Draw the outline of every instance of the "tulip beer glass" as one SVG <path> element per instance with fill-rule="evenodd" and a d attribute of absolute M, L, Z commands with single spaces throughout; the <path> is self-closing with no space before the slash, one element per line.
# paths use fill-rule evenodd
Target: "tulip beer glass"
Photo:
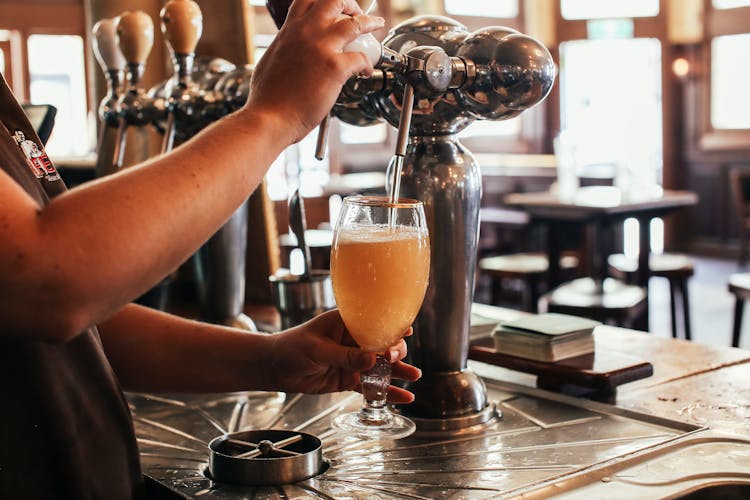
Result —
<path fill-rule="evenodd" d="M 375 368 L 361 374 L 364 405 L 359 412 L 341 415 L 334 420 L 334 427 L 347 433 L 371 439 L 397 439 L 411 434 L 416 427 L 412 421 L 389 410 L 386 405 L 387 389 L 390 383 L 390 365 L 383 355 L 387 349 L 399 340 L 418 314 L 428 285 L 430 253 L 428 232 L 422 202 L 404 199 L 391 203 L 387 197 L 350 196 L 345 199 L 335 227 L 331 258 L 331 275 L 336 302 L 344 323 L 352 337 L 362 349 L 378 353 Z"/>

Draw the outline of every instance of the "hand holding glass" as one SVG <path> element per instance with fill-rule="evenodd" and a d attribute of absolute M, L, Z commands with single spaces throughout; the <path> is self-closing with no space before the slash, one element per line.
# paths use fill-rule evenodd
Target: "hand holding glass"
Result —
<path fill-rule="evenodd" d="M 362 349 L 378 353 L 375 367 L 361 375 L 364 406 L 359 412 L 341 415 L 335 419 L 333 426 L 348 433 L 375 439 L 397 439 L 411 434 L 415 428 L 414 423 L 404 417 L 389 411 L 386 405 L 387 389 L 390 383 L 390 364 L 383 356 L 389 347 L 398 342 L 418 314 L 428 284 L 430 252 L 428 233 L 422 203 L 415 200 L 400 200 L 393 204 L 385 197 L 369 197 L 356 196 L 345 198 L 334 232 L 331 260 L 331 274 L 337 306 L 349 333 Z"/>

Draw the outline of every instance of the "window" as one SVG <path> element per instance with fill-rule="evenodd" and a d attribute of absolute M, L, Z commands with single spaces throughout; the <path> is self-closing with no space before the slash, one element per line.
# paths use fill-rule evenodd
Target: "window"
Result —
<path fill-rule="evenodd" d="M 747 92 L 746 83 L 750 77 L 750 70 L 746 63 L 748 51 L 750 51 L 750 0 L 713 0 L 706 14 L 705 30 L 706 30 L 705 44 L 701 46 L 700 59 L 696 61 L 694 74 L 701 98 L 696 108 L 700 152 L 726 151 L 747 151 L 750 140 L 750 96 Z"/>
<path fill-rule="evenodd" d="M 91 140 L 86 132 L 88 130 L 87 121 L 86 83 L 84 69 L 84 52 L 83 41 L 80 36 L 64 35 L 31 35 L 28 39 L 28 59 L 30 79 L 30 101 L 34 104 L 51 104 L 57 108 L 56 123 L 46 148 L 50 156 L 83 156 L 92 150 Z"/>
<path fill-rule="evenodd" d="M 343 144 L 379 144 L 385 142 L 387 138 L 388 125 L 384 123 L 380 123 L 365 127 L 355 126 L 341 122 L 340 129 L 340 139 Z"/>
<path fill-rule="evenodd" d="M 750 6 L 750 0 L 713 0 L 712 3 L 714 8 L 719 9 L 728 9 L 746 6 Z"/>
<path fill-rule="evenodd" d="M 0 72 L 13 92 L 16 90 L 13 85 L 13 78 L 11 48 L 11 32 L 7 30 L 0 30 Z"/>
<path fill-rule="evenodd" d="M 494 0 L 490 2 L 486 0 L 445 0 L 445 9 L 448 14 L 456 15 L 504 18 L 513 18 L 518 16 L 518 0 Z"/>
<path fill-rule="evenodd" d="M 302 196 L 317 196 L 322 193 L 322 189 L 329 180 L 329 156 L 328 151 L 322 162 L 314 158 L 318 130 L 315 129 L 297 144 L 290 145 L 276 160 L 270 167 L 266 176 L 268 194 L 272 200 L 285 199 L 299 186 Z"/>
<path fill-rule="evenodd" d="M 616 39 L 612 40 L 581 40 L 562 43 L 560 48 L 561 72 L 560 80 L 561 96 L 561 129 L 571 132 L 576 141 L 577 161 L 581 166 L 607 164 L 626 169 L 631 182 L 659 181 L 661 173 L 662 143 L 661 60 L 661 43 L 655 39 Z M 613 170 L 612 178 L 618 173 Z"/>
<path fill-rule="evenodd" d="M 521 120 L 517 117 L 506 120 L 498 121 L 474 121 L 464 130 L 459 134 L 459 138 L 480 137 L 514 136 L 521 132 Z"/>
<path fill-rule="evenodd" d="M 661 84 L 661 42 L 656 38 L 615 38 L 609 39 L 567 41 L 560 45 L 560 86 L 561 128 L 572 141 L 579 173 L 589 176 L 611 178 L 614 185 L 622 189 L 624 195 L 636 197 L 658 189 L 661 183 L 663 157 L 662 130 L 663 126 Z M 627 220 L 623 227 L 624 252 L 631 257 L 638 254 L 638 220 Z M 663 250 L 663 222 L 654 220 L 650 226 L 652 251 L 658 252 Z"/>
<path fill-rule="evenodd" d="M 604 18 L 637 17 L 652 17 L 658 15 L 659 11 L 659 0 L 561 0 L 561 12 L 564 19 L 570 20 Z"/>
<path fill-rule="evenodd" d="M 711 126 L 715 129 L 750 129 L 750 95 L 747 91 L 747 83 L 750 79 L 750 66 L 740 61 L 745 61 L 750 51 L 750 34 L 717 36 L 711 42 L 711 57 L 710 116 Z"/>

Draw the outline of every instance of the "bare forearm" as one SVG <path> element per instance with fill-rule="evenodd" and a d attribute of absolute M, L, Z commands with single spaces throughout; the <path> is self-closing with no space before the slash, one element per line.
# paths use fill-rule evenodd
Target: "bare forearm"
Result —
<path fill-rule="evenodd" d="M 81 317 L 81 326 L 98 322 L 141 294 L 187 259 L 234 211 L 256 188 L 270 164 L 286 144 L 283 133 L 261 118 L 232 115 L 172 153 L 63 194 L 38 213 L 29 241 L 44 242 L 36 245 L 45 249 L 44 253 L 36 256 L 24 282 L 33 286 L 35 275 L 54 278 L 65 285 L 64 295 L 50 298 L 50 303 L 62 308 L 85 304 L 87 310 L 74 312 Z"/>
<path fill-rule="evenodd" d="M 85 255 L 74 255 L 66 260 L 72 280 L 81 275 L 78 271 L 95 269 L 102 271 L 93 283 L 88 275 L 83 293 L 90 294 L 89 300 L 100 295 L 104 288 L 123 290 L 125 294 L 119 300 L 130 300 L 181 263 L 211 235 L 255 189 L 270 164 L 286 145 L 276 136 L 272 127 L 244 116 L 233 115 L 179 148 L 169 157 L 164 156 L 122 173 L 117 177 L 72 191 L 49 205 L 41 216 L 49 230 L 58 234 L 61 243 L 76 240 L 88 242 Z M 123 303 L 108 304 L 105 308 L 122 307 Z"/>
<path fill-rule="evenodd" d="M 105 351 L 125 390 L 148 392 L 217 392 L 261 389 L 266 390 L 271 388 L 267 375 L 271 370 L 264 363 L 268 358 L 270 336 L 249 333 L 234 329 L 188 320 L 136 305 L 129 305 L 114 315 L 99 327 Z"/>
<path fill-rule="evenodd" d="M 277 390 L 289 392 L 322 393 L 352 390 L 359 387 L 359 372 L 371 368 L 375 362 L 375 355 L 351 346 L 353 342 L 344 327 L 338 311 L 330 311 L 294 328 L 272 335 L 261 335 L 187 320 L 139 306 L 128 305 L 99 327 L 106 354 L 125 389 L 144 392 L 218 392 L 252 390 Z M 406 354 L 406 343 L 402 340 L 388 351 L 395 379 L 418 380 L 420 373 L 418 369 L 401 361 Z M 389 399 L 399 404 L 413 401 L 413 394 L 400 388 L 389 387 Z"/>

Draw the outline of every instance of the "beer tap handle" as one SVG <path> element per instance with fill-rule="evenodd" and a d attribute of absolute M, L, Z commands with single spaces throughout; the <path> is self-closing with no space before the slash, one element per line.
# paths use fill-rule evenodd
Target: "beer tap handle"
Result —
<path fill-rule="evenodd" d="M 181 83 L 188 81 L 191 75 L 195 50 L 202 33 L 203 25 L 203 19 L 201 9 L 194 0 L 169 0 L 160 12 L 161 28 L 173 57 L 176 72 Z"/>
<path fill-rule="evenodd" d="M 408 141 L 415 96 L 413 85 L 407 83 L 404 87 L 404 92 L 397 136 L 395 155 L 405 157 Z"/>
<path fill-rule="evenodd" d="M 124 70 L 126 63 L 125 58 L 118 45 L 115 20 L 110 18 L 106 18 L 98 21 L 94 26 L 92 30 L 93 38 L 93 48 L 95 56 L 104 73 L 108 75 L 113 71 L 118 72 Z"/>
<path fill-rule="evenodd" d="M 109 140 L 108 129 L 118 126 L 117 101 L 121 92 L 122 74 L 126 64 L 125 58 L 120 50 L 117 40 L 115 19 L 106 18 L 98 21 L 92 29 L 92 42 L 94 54 L 107 79 L 107 95 L 103 97 L 98 109 L 98 115 L 101 121 L 97 142 L 97 163 L 96 168 L 97 176 L 109 171 L 115 160 L 107 154 L 117 147 L 110 149 L 112 144 Z"/>
<path fill-rule="evenodd" d="M 117 36 L 120 49 L 127 62 L 129 74 L 128 78 L 131 89 L 135 89 L 139 83 L 144 70 L 145 64 L 153 45 L 154 35 L 153 21 L 145 12 L 138 10 L 123 13 L 117 19 Z"/>
<path fill-rule="evenodd" d="M 318 133 L 315 152 L 315 158 L 320 161 L 324 160 L 328 137 L 331 115 L 330 111 L 323 119 L 319 125 L 318 129 Z"/>
<path fill-rule="evenodd" d="M 201 9 L 194 0 L 169 0 L 160 12 L 161 28 L 172 56 L 175 73 L 180 86 L 173 91 L 172 98 L 184 91 L 189 85 L 192 73 L 196 47 L 202 33 L 203 25 L 203 19 Z M 167 112 L 167 120 L 161 149 L 163 153 L 173 150 L 176 123 L 173 105 L 169 104 Z"/>
<path fill-rule="evenodd" d="M 153 23 L 150 17 L 143 11 L 137 10 L 135 11 L 127 11 L 118 16 L 115 20 L 117 40 L 120 50 L 125 59 L 128 72 L 128 91 L 120 99 L 118 106 L 117 128 L 113 161 L 113 167 L 117 170 L 123 166 L 127 138 L 127 133 L 129 110 L 123 99 L 128 94 L 135 95 L 138 91 L 138 87 L 145 67 L 145 63 L 153 45 Z"/>
<path fill-rule="evenodd" d="M 384 46 L 370 33 L 360 36 L 348 44 L 343 48 L 344 52 L 361 52 L 365 54 L 375 68 L 382 69 L 406 68 L 406 57 L 390 48 Z M 330 120 L 330 112 L 321 122 L 318 129 L 318 136 L 316 145 L 315 156 L 316 160 L 323 160 L 327 143 Z"/>

